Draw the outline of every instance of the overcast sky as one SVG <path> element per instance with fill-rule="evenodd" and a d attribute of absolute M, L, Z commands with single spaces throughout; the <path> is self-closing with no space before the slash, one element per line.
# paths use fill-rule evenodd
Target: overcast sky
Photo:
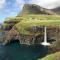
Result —
<path fill-rule="evenodd" d="M 4 18 L 11 16 L 16 16 L 18 13 L 19 12 L 22 10 L 23 5 L 27 3 L 30 4 L 36 4 L 40 6 L 48 9 L 52 9 L 58 7 L 60 7 L 60 0 L 0 0 L 0 23 L 4 21 Z"/>

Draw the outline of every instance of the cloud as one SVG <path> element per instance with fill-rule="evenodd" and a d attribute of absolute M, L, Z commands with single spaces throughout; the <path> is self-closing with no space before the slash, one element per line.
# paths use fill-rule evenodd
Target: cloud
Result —
<path fill-rule="evenodd" d="M 34 4 L 36 4 L 45 8 L 52 9 L 60 6 L 60 0 L 30 0 L 29 3 Z"/>
<path fill-rule="evenodd" d="M 25 3 L 25 1 L 23 0 L 16 0 L 17 5 L 21 8 L 19 9 L 22 9 Z"/>
<path fill-rule="evenodd" d="M 40 6 L 48 9 L 52 9 L 58 7 L 60 7 L 60 0 L 16 0 L 17 3 L 20 8 L 24 6 L 23 5 L 26 3 L 31 4 L 36 4 Z"/>
<path fill-rule="evenodd" d="M 6 1 L 7 0 L 0 0 L 0 9 L 4 8 Z"/>

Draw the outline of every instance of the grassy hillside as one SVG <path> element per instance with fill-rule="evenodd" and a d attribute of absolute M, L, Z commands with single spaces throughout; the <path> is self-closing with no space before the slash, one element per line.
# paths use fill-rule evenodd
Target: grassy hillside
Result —
<path fill-rule="evenodd" d="M 60 52 L 59 52 L 52 54 L 48 55 L 45 57 L 41 59 L 37 59 L 40 60 L 60 60 Z"/>
<path fill-rule="evenodd" d="M 35 14 L 37 15 L 31 14 L 27 15 L 23 15 L 18 17 L 19 16 L 14 17 L 10 17 L 6 18 L 4 22 L 6 22 L 13 21 L 11 22 L 15 21 L 19 21 L 28 19 L 35 20 L 33 19 L 42 20 L 60 20 L 60 16 L 58 15 L 43 15 L 37 14 L 39 15 Z"/>
<path fill-rule="evenodd" d="M 60 20 L 60 16 L 58 15 L 42 15 L 38 14 L 34 15 L 35 14 L 31 14 L 27 15 L 23 15 L 15 18 L 21 18 L 23 21 L 25 19 L 30 20 L 28 19 L 35 20 L 33 19 L 42 20 Z"/>
<path fill-rule="evenodd" d="M 6 28 L 11 27 L 20 22 L 23 21 L 23 22 L 28 20 L 28 21 L 32 20 L 35 21 L 36 20 L 38 22 L 37 20 L 44 20 L 42 21 L 47 20 L 60 20 L 60 16 L 58 15 L 37 15 L 32 14 L 28 15 L 24 15 L 17 17 L 19 16 L 6 18 L 3 25 L 5 29 Z M 31 22 L 32 24 L 32 21 Z M 44 22 L 44 24 L 45 24 L 45 23 Z"/>
<path fill-rule="evenodd" d="M 28 29 L 34 26 L 59 26 L 60 24 L 60 20 L 40 20 L 34 19 L 36 20 L 24 20 L 20 22 L 17 24 L 16 25 L 17 30 L 21 33 L 19 34 L 29 34 L 32 33 L 27 30 Z"/>

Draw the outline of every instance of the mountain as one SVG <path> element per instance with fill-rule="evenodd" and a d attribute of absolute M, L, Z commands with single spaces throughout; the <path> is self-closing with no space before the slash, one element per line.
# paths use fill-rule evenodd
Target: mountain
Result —
<path fill-rule="evenodd" d="M 60 14 L 60 7 L 57 8 L 53 9 L 50 9 L 58 14 Z"/>
<path fill-rule="evenodd" d="M 51 15 L 55 14 L 55 13 L 48 9 L 46 9 L 34 4 L 25 4 L 21 12 L 22 13 L 17 14 L 19 15 L 23 14 L 21 15 L 28 14 L 44 14 Z"/>

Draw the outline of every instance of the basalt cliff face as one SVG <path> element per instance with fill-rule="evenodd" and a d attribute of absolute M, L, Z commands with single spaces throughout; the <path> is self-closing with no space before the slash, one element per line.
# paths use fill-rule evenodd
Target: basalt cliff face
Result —
<path fill-rule="evenodd" d="M 20 44 L 32 45 L 33 44 L 42 44 L 40 43 L 44 41 L 44 27 L 39 26 L 41 27 L 35 26 L 37 27 L 33 27 L 29 28 L 28 32 L 29 31 L 33 33 L 34 34 L 27 35 L 19 34 L 19 32 L 15 29 L 17 28 L 13 28 L 7 33 L 5 38 L 6 38 L 4 43 L 6 44 L 11 42 L 13 40 L 17 40 L 21 43 Z M 47 27 L 47 32 L 48 42 L 52 43 L 51 44 L 55 42 L 57 43 L 57 40 L 59 43 L 60 39 L 60 27 Z M 35 33 L 38 32 L 37 34 Z"/>

